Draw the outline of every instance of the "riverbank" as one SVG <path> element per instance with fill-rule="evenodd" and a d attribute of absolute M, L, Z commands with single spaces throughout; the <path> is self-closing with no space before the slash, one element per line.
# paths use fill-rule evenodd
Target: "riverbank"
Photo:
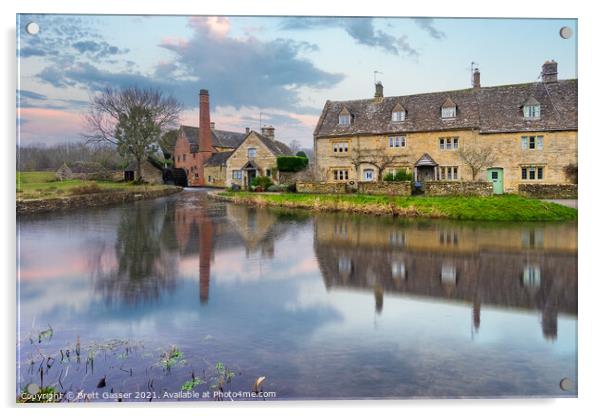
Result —
<path fill-rule="evenodd" d="M 210 197 L 243 204 L 309 209 L 316 211 L 338 211 L 377 215 L 387 215 L 407 217 L 440 218 L 462 220 L 501 221 L 565 221 L 577 219 L 577 210 L 556 204 L 539 200 L 526 198 L 516 195 L 506 195 L 482 197 L 467 196 L 463 197 L 398 197 L 363 195 L 283 194 L 235 192 L 211 192 Z"/>
<path fill-rule="evenodd" d="M 139 200 L 156 198 L 170 195 L 182 191 L 183 188 L 174 186 L 164 185 L 132 185 L 128 187 L 105 190 L 98 192 L 76 195 L 61 196 L 41 198 L 37 199 L 17 200 L 16 205 L 16 209 L 17 215 L 22 215 L 46 212 L 105 206 L 131 202 Z"/>

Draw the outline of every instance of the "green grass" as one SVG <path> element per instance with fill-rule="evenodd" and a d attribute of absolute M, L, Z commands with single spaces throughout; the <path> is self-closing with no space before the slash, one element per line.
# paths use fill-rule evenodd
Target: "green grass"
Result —
<path fill-rule="evenodd" d="M 130 182 L 96 181 L 88 181 L 79 179 L 75 179 L 60 181 L 56 180 L 54 172 L 17 172 L 16 179 L 17 200 L 46 199 L 71 196 L 82 188 L 94 184 L 98 185 L 100 192 L 105 192 L 122 190 L 141 191 L 152 189 L 158 189 L 166 185 L 135 185 Z"/>
<path fill-rule="evenodd" d="M 227 197 L 236 202 L 285 207 L 296 207 L 316 210 L 343 211 L 382 215 L 393 215 L 413 217 L 443 218 L 465 220 L 500 221 L 564 221 L 577 219 L 577 209 L 539 200 L 526 198 L 516 195 L 505 195 L 482 197 L 467 196 L 463 197 L 401 197 L 362 195 L 270 194 L 258 194 L 243 192 L 224 192 L 220 194 Z"/>

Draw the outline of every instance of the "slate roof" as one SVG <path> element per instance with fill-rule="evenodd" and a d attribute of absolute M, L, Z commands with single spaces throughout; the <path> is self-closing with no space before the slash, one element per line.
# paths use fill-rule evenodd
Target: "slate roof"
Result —
<path fill-rule="evenodd" d="M 229 157 L 233 152 L 234 151 L 230 151 L 228 152 L 219 152 L 213 153 L 211 157 L 206 161 L 204 165 L 207 166 L 216 166 L 225 165 L 227 160 Z"/>
<path fill-rule="evenodd" d="M 393 97 L 386 97 L 379 102 L 372 99 L 341 101 L 327 101 L 314 132 L 315 137 L 342 136 L 361 134 L 376 134 L 438 131 L 454 129 L 474 129 L 484 133 L 524 131 L 550 131 L 577 130 L 577 88 L 578 84 L 577 79 L 546 83 L 540 82 L 449 91 Z M 532 97 L 541 104 L 541 117 L 536 120 L 524 120 L 522 106 Z M 441 119 L 441 108 L 450 99 L 457 107 L 455 118 Z M 407 110 L 404 122 L 391 122 L 392 109 L 398 104 Z M 338 115 L 344 108 L 351 112 L 353 121 L 350 125 L 338 125 Z"/>
<path fill-rule="evenodd" d="M 246 135 L 245 133 L 241 133 L 222 130 L 213 129 L 211 130 L 212 136 L 212 146 L 217 147 L 223 147 L 236 148 L 244 139 Z M 180 128 L 190 143 L 192 152 L 198 151 L 198 127 L 182 125 Z"/>
<path fill-rule="evenodd" d="M 279 156 L 292 155 L 292 151 L 286 144 L 276 140 L 267 137 L 255 131 L 252 131 L 248 134 L 255 133 L 262 142 L 274 155 Z"/>

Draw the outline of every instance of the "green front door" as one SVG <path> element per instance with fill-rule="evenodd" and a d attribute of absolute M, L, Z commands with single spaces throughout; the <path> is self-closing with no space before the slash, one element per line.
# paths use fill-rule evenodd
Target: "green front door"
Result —
<path fill-rule="evenodd" d="M 503 175 L 503 168 L 490 168 L 487 172 L 488 181 L 492 182 L 493 186 L 493 194 L 504 194 Z"/>

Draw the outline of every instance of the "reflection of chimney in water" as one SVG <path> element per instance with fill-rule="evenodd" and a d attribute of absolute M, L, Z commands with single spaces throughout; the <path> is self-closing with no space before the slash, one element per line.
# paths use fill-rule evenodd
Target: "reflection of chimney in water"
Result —
<path fill-rule="evenodd" d="M 480 327 L 480 313 L 481 307 L 480 300 L 475 299 L 473 302 L 472 315 L 473 327 L 477 333 Z"/>
<path fill-rule="evenodd" d="M 375 304 L 375 308 L 376 312 L 380 315 L 382 312 L 384 304 L 384 292 L 383 288 L 379 285 L 374 286 Z"/>
<path fill-rule="evenodd" d="M 212 224 L 210 218 L 203 217 L 198 224 L 199 230 L 199 295 L 201 304 L 206 304 L 209 298 L 211 257 L 212 243 Z"/>
<path fill-rule="evenodd" d="M 553 300 L 548 300 L 544 307 L 542 315 L 542 329 L 544 338 L 551 341 L 555 341 L 557 339 L 558 325 L 558 310 Z"/>

